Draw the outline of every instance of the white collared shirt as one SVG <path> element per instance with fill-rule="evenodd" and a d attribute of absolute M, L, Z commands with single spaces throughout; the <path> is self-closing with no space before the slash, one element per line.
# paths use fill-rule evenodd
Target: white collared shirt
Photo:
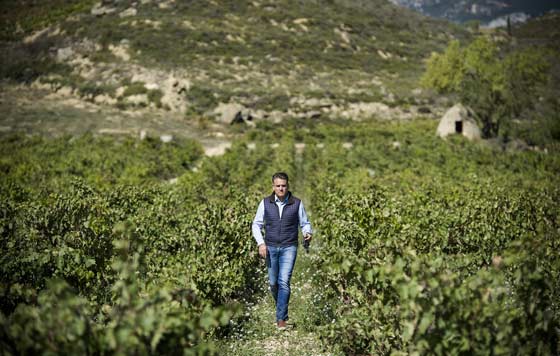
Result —
<path fill-rule="evenodd" d="M 259 245 L 264 243 L 264 238 L 262 233 L 262 229 L 264 226 L 264 214 L 265 210 L 264 205 L 264 199 L 260 201 L 254 220 L 252 224 L 252 233 L 258 245 Z M 308 233 L 311 234 L 312 232 L 312 228 L 307 216 L 304 206 L 301 200 L 298 211 L 299 222 L 302 234 L 304 235 Z M 280 218 L 281 219 L 284 206 L 287 204 L 289 197 L 288 194 L 282 202 L 276 195 L 275 198 L 275 202 L 278 207 Z"/>

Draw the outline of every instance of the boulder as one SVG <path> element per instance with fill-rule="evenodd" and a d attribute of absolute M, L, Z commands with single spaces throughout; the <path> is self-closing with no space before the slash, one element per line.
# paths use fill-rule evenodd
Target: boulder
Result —
<path fill-rule="evenodd" d="M 66 61 L 74 56 L 74 50 L 70 47 L 64 47 L 66 48 L 61 48 L 57 49 L 56 59 L 58 62 L 62 62 Z"/>
<path fill-rule="evenodd" d="M 117 100 L 108 95 L 102 94 L 95 96 L 94 99 L 93 99 L 96 104 L 102 104 L 115 105 L 117 102 Z"/>
<path fill-rule="evenodd" d="M 118 88 L 117 88 L 115 92 L 116 97 L 118 98 L 123 96 L 127 88 L 128 87 L 123 86 Z"/>
<path fill-rule="evenodd" d="M 137 14 L 137 10 L 134 8 L 128 8 L 119 14 L 119 17 L 122 18 L 136 16 Z"/>
<path fill-rule="evenodd" d="M 391 58 L 393 56 L 389 53 L 387 53 L 383 51 L 380 49 L 379 48 L 377 52 L 380 57 L 386 60 Z"/>
<path fill-rule="evenodd" d="M 191 81 L 183 77 L 178 77 L 172 74 L 161 82 L 160 90 L 164 93 L 161 99 L 162 105 L 168 108 L 173 111 L 184 112 L 187 110 L 186 97 L 185 93 L 189 91 L 192 85 Z"/>
<path fill-rule="evenodd" d="M 230 124 L 234 123 L 239 122 L 240 118 L 243 121 L 242 111 L 245 110 L 244 106 L 240 104 L 234 103 L 221 103 L 214 109 L 213 113 L 216 118 L 218 122 L 225 124 Z"/>
<path fill-rule="evenodd" d="M 135 105 L 142 106 L 147 106 L 149 103 L 149 99 L 147 95 L 148 94 L 137 94 L 135 95 L 128 96 L 125 98 L 125 102 Z"/>
<path fill-rule="evenodd" d="M 160 88 L 160 86 L 158 84 L 154 83 L 147 83 L 143 86 L 148 90 L 159 90 Z"/>
<path fill-rule="evenodd" d="M 204 152 L 206 156 L 216 156 L 223 155 L 226 151 L 228 149 L 232 146 L 231 142 L 223 142 L 210 147 L 205 147 Z"/>
<path fill-rule="evenodd" d="M 173 140 L 173 136 L 171 135 L 161 135 L 160 137 L 160 141 L 164 143 L 168 143 L 172 141 Z"/>
<path fill-rule="evenodd" d="M 110 44 L 108 47 L 109 51 L 116 57 L 121 59 L 124 61 L 129 61 L 131 57 L 129 53 L 128 52 L 128 45 L 125 44 L 121 45 L 116 45 Z"/>
<path fill-rule="evenodd" d="M 94 16 L 102 16 L 108 14 L 110 14 L 116 11 L 116 8 L 112 8 L 107 6 L 103 6 L 103 4 L 101 3 L 99 3 L 95 5 L 94 6 L 91 10 L 91 14 Z"/>
<path fill-rule="evenodd" d="M 56 93 L 61 96 L 66 96 L 64 97 L 72 96 L 74 91 L 72 87 L 66 86 L 62 86 L 56 90 Z"/>
<path fill-rule="evenodd" d="M 360 102 L 356 103 L 350 103 L 345 111 L 335 106 L 332 111 L 336 113 L 336 112 L 340 112 L 340 115 L 345 118 L 355 120 L 360 120 L 364 118 L 368 118 L 376 116 L 384 119 L 388 119 L 392 116 L 391 109 L 385 104 L 377 102 Z"/>
<path fill-rule="evenodd" d="M 160 2 L 158 5 L 159 8 L 162 9 L 168 9 L 172 7 L 174 2 L 173 0 L 169 0 L 171 1 Z"/>
<path fill-rule="evenodd" d="M 172 72 L 172 73 L 156 70 L 151 70 L 140 67 L 135 67 L 135 72 L 131 78 L 131 83 L 143 83 L 144 87 L 149 90 L 160 90 L 162 94 L 161 101 L 162 106 L 174 112 L 186 112 L 187 108 L 186 94 L 190 89 L 192 85 L 190 80 L 186 78 L 184 74 Z"/>

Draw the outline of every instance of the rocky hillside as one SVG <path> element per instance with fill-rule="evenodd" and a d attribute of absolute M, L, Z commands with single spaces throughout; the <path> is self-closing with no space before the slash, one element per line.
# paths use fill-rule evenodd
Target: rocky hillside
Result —
<path fill-rule="evenodd" d="M 490 24 L 498 19 L 508 16 L 524 21 L 530 17 L 537 17 L 543 15 L 552 10 L 560 10 L 560 5 L 558 2 L 545 0 L 527 1 L 523 0 L 504 0 L 500 1 L 490 0 L 462 0 L 458 1 L 454 0 L 391 0 L 392 3 L 416 10 L 424 14 L 435 17 L 442 18 L 457 22 L 462 22 L 472 20 L 477 20 L 484 24 Z"/>
<path fill-rule="evenodd" d="M 43 90 L 56 92 L 58 96 L 78 98 L 92 104 L 127 111 L 136 111 L 149 108 L 183 115 L 189 119 L 231 122 L 231 112 L 238 113 L 243 108 L 243 118 L 280 120 L 287 117 L 359 118 L 363 116 L 410 117 L 426 100 L 417 88 L 417 80 L 427 56 L 433 51 L 441 49 L 450 39 L 466 37 L 466 31 L 395 6 L 384 0 L 367 1 L 349 0 L 326 1 L 262 0 L 182 1 L 166 0 L 118 1 L 53 1 L 30 1 L 2 2 L 2 32 L 1 76 Z"/>

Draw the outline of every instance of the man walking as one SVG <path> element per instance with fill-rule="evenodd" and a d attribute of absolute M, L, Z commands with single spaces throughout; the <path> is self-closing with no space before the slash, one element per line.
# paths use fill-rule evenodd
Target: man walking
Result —
<path fill-rule="evenodd" d="M 285 329 L 288 318 L 288 307 L 290 295 L 290 280 L 296 259 L 298 246 L 298 224 L 306 241 L 310 242 L 312 238 L 312 229 L 302 202 L 289 192 L 288 175 L 283 172 L 277 172 L 272 177 L 273 194 L 261 200 L 252 224 L 252 233 L 258 245 L 259 255 L 266 260 L 271 293 L 276 305 L 276 321 L 278 329 Z M 265 236 L 263 239 L 262 230 L 264 226 Z"/>

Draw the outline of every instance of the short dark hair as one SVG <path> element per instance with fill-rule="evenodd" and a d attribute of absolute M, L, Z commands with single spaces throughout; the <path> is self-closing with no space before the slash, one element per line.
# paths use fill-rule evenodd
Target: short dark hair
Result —
<path fill-rule="evenodd" d="M 272 182 L 273 184 L 275 179 L 279 179 L 286 180 L 287 183 L 289 180 L 287 173 L 283 172 L 276 172 L 276 173 L 272 175 Z"/>

